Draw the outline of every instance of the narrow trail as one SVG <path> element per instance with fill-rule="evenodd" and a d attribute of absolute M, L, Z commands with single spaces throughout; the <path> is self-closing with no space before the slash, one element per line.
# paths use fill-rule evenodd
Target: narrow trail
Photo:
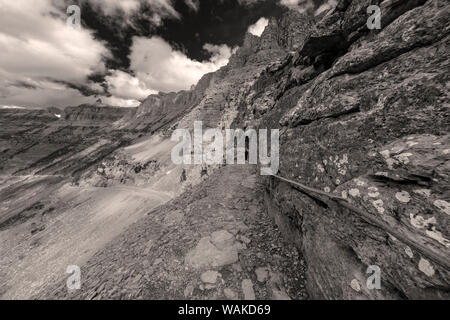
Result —
<path fill-rule="evenodd" d="M 2 280 L 0 290 L 0 299 L 28 299 L 44 290 L 48 286 L 54 285 L 66 277 L 66 268 L 70 265 L 82 265 L 96 252 L 102 248 L 131 224 L 135 222 L 153 208 L 171 199 L 167 194 L 153 190 L 128 187 L 94 188 L 82 188 L 65 185 L 52 195 L 51 208 L 57 208 L 45 213 L 38 214 L 29 221 L 8 227 L 0 232 L 0 276 Z"/>
<path fill-rule="evenodd" d="M 175 199 L 153 210 L 147 209 L 148 214 L 132 225 L 81 265 L 81 289 L 68 292 L 64 280 L 40 293 L 35 297 L 47 299 L 53 298 L 76 299 L 262 299 L 306 299 L 307 295 L 304 280 L 305 264 L 295 248 L 286 242 L 265 211 L 263 191 L 257 182 L 256 170 L 253 166 L 235 165 L 220 168 L 199 184 Z M 125 207 L 130 206 L 127 200 Z"/>

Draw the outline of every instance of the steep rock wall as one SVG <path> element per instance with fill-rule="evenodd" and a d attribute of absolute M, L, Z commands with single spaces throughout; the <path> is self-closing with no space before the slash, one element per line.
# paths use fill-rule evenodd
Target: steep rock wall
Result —
<path fill-rule="evenodd" d="M 284 59 L 267 67 L 255 83 L 245 105 L 240 109 L 239 124 L 281 129 L 280 162 L 280 175 L 343 197 L 406 236 L 443 256 L 450 256 L 449 186 L 450 146 L 449 80 L 449 35 L 450 7 L 446 1 L 353 1 L 339 1 L 335 10 L 327 12 L 316 24 L 297 35 L 299 48 L 287 54 Z M 346 209 L 300 191 L 274 178 L 266 178 L 266 201 L 269 212 L 284 231 L 287 238 L 294 242 L 303 253 L 308 265 L 308 290 L 313 298 L 343 299 L 449 298 L 450 274 L 448 270 L 382 230 L 366 223 Z M 370 31 L 366 26 L 367 16 L 366 9 L 369 4 L 379 4 L 382 9 L 382 29 Z M 372 265 L 379 266 L 381 273 L 381 290 L 368 290 L 366 269 Z"/>

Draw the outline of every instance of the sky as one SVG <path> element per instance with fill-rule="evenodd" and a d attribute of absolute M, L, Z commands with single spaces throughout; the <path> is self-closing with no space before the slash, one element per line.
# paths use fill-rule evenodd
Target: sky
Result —
<path fill-rule="evenodd" d="M 287 7 L 300 8 L 306 0 L 63 0 L 0 0 L 0 107 L 15 107 L 38 108 L 74 106 L 85 103 L 93 103 L 100 98 L 104 104 L 125 107 L 135 107 L 150 94 L 188 89 L 206 73 L 214 71 L 227 64 L 232 53 L 242 42 L 246 32 L 259 36 L 271 17 L 278 17 Z M 81 27 L 77 28 L 67 24 L 68 17 L 67 8 L 73 4 L 80 7 Z"/>

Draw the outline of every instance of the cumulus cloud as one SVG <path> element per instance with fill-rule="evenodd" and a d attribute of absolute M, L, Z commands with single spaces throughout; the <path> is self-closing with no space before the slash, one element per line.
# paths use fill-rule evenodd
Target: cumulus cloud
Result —
<path fill-rule="evenodd" d="M 296 6 L 300 3 L 298 2 L 302 2 L 305 0 L 282 0 L 279 2 L 283 5 L 288 6 Z"/>
<path fill-rule="evenodd" d="M 158 17 L 171 18 L 175 18 L 180 19 L 180 14 L 173 8 L 171 0 L 104 0 L 83 0 L 91 3 L 96 7 L 100 9 L 107 15 L 116 15 L 119 13 L 124 13 L 128 15 L 138 11 L 141 5 L 145 5 L 152 9 Z M 194 4 L 193 0 L 186 0 L 191 2 L 193 6 Z"/>
<path fill-rule="evenodd" d="M 124 99 L 113 96 L 109 97 L 103 97 L 101 98 L 103 103 L 104 103 L 111 106 L 128 107 L 135 107 L 139 106 L 141 102 L 139 100 L 133 99 Z"/>
<path fill-rule="evenodd" d="M 198 11 L 200 6 L 200 4 L 199 0 L 185 0 L 186 5 L 188 6 L 195 11 Z"/>
<path fill-rule="evenodd" d="M 110 93 L 117 98 L 128 100 L 136 100 L 146 98 L 148 95 L 158 93 L 155 90 L 147 89 L 146 85 L 137 78 L 129 74 L 119 70 L 114 70 L 111 75 L 110 75 L 105 78 Z"/>
<path fill-rule="evenodd" d="M 211 58 L 206 61 L 197 61 L 190 58 L 184 53 L 171 47 L 166 41 L 159 37 L 134 37 L 129 55 L 130 65 L 129 70 L 107 70 L 104 62 L 106 57 L 114 59 L 104 43 L 96 39 L 93 32 L 83 28 L 79 29 L 70 28 L 66 24 L 67 17 L 64 6 L 69 1 L 41 0 L 31 2 L 27 0 L 0 0 L 0 72 L 0 105 L 13 106 L 40 107 L 77 105 L 83 103 L 94 103 L 99 96 L 106 104 L 122 106 L 137 106 L 139 102 L 150 94 L 188 89 L 200 79 L 205 73 L 212 72 L 227 64 L 233 50 L 225 45 L 204 44 L 203 49 L 211 54 Z M 88 2 L 98 10 L 115 17 L 121 14 L 128 18 L 144 6 L 151 8 L 149 20 L 156 24 L 161 25 L 164 19 L 181 19 L 180 15 L 174 8 L 171 0 L 80 0 L 81 3 Z M 267 19 L 261 18 L 257 23 L 249 28 L 249 32 L 260 35 L 267 24 Z M 184 0 L 186 5 L 195 11 L 199 10 L 199 0 Z M 242 0 L 241 2 L 251 5 L 261 0 Z M 89 80 L 93 74 L 97 82 L 104 76 L 104 84 Z"/>
<path fill-rule="evenodd" d="M 300 12 L 305 12 L 314 8 L 314 4 L 312 0 L 281 0 L 280 3 L 281 4 L 292 9 L 298 10 Z"/>
<path fill-rule="evenodd" d="M 77 105 L 83 103 L 94 103 L 99 95 L 106 104 L 125 106 L 135 106 L 148 95 L 161 91 L 165 92 L 188 89 L 206 73 L 215 71 L 228 63 L 232 50 L 225 45 L 217 45 L 205 44 L 203 49 L 211 53 L 211 58 L 207 61 L 201 62 L 190 59 L 183 53 L 174 49 L 165 41 L 158 37 L 146 38 L 134 37 L 130 57 L 130 73 L 118 70 L 105 70 L 104 58 L 111 55 L 104 44 L 94 38 L 93 34 L 87 30 L 70 28 L 66 24 L 66 15 L 52 5 L 53 0 L 44 0 L 33 2 L 33 6 L 26 0 L 0 0 L 0 47 L 0 105 L 38 107 Z M 139 8 L 139 0 L 117 1 L 113 0 L 87 0 L 102 6 L 102 11 L 111 12 L 118 9 L 128 13 Z M 178 17 L 169 0 L 146 0 L 147 3 L 159 9 L 158 13 L 168 15 L 174 18 Z M 105 84 L 107 91 L 99 84 L 88 80 L 91 74 L 106 74 Z M 198 1 L 190 1 L 195 7 Z"/>
<path fill-rule="evenodd" d="M 280 4 L 290 8 L 293 9 L 297 10 L 300 12 L 309 12 L 313 13 L 317 15 L 332 8 L 336 6 L 337 2 L 336 0 L 325 0 L 321 1 L 321 5 L 317 8 L 315 12 L 314 11 L 315 8 L 318 2 L 314 3 L 316 2 L 312 0 L 280 0 Z"/>
<path fill-rule="evenodd" d="M 193 85 L 197 83 L 204 74 L 215 71 L 228 63 L 232 51 L 227 45 L 219 45 L 205 44 L 203 48 L 211 54 L 211 58 L 207 61 L 201 62 L 189 59 L 184 53 L 175 50 L 165 41 L 158 37 L 147 38 L 141 37 L 134 37 L 130 57 L 131 64 L 130 68 L 134 75 L 118 70 L 114 70 L 105 78 L 108 90 L 113 96 L 106 98 L 102 98 L 104 102 L 111 105 L 128 106 L 137 106 L 141 100 L 152 94 L 159 92 L 169 92 L 189 89 Z"/>
<path fill-rule="evenodd" d="M 88 75 L 105 72 L 104 57 L 110 54 L 103 44 L 95 39 L 89 31 L 82 29 L 76 29 L 66 26 L 65 17 L 52 6 L 51 0 L 42 0 L 31 3 L 27 0 L 0 0 L 0 48 L 0 88 L 0 105 L 19 105 L 39 107 L 44 106 L 64 100 L 68 103 L 87 100 L 75 87 L 80 86 L 91 87 L 90 91 L 103 90 L 98 85 L 88 81 Z M 63 83 L 73 83 L 73 88 L 68 88 Z"/>
<path fill-rule="evenodd" d="M 250 26 L 249 25 L 248 32 L 256 36 L 261 36 L 264 30 L 268 24 L 269 23 L 268 19 L 264 18 L 260 18 L 256 23 Z"/>
<path fill-rule="evenodd" d="M 232 52 L 231 48 L 225 45 L 217 45 L 205 44 L 204 49 L 210 52 L 212 55 L 209 61 L 201 62 L 189 59 L 184 53 L 175 50 L 165 41 L 158 37 L 147 38 L 139 37 L 134 37 L 130 56 L 131 64 L 130 69 L 134 71 L 141 87 L 149 90 L 167 92 L 188 89 L 200 79 L 206 73 L 215 71 L 221 67 L 227 64 Z"/>
<path fill-rule="evenodd" d="M 94 5 L 94 7 L 100 8 L 104 13 L 108 15 L 112 15 L 118 13 L 119 10 L 127 14 L 137 10 L 140 4 L 138 0 L 84 0 L 89 2 Z"/>

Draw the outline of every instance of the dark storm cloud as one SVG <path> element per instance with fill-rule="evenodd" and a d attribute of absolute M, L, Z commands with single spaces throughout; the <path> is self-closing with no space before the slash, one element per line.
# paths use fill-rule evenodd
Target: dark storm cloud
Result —
<path fill-rule="evenodd" d="M 142 1 L 140 8 L 129 16 L 124 16 L 123 12 L 117 11 L 116 14 L 107 13 L 99 9 L 94 3 L 87 1 L 77 1 L 82 9 L 82 22 L 85 27 L 91 29 L 94 33 L 96 38 L 107 43 L 107 47 L 113 54 L 111 58 L 106 61 L 106 66 L 111 69 L 128 70 L 130 63 L 129 57 L 133 36 L 147 37 L 158 36 L 165 40 L 176 50 L 184 52 L 189 58 L 199 61 L 209 60 L 211 53 L 202 48 L 206 43 L 220 45 L 225 44 L 231 47 L 240 45 L 249 26 L 262 17 L 270 17 L 279 16 L 284 9 L 279 5 L 277 0 L 257 1 L 227 0 L 220 1 L 204 0 L 191 1 L 181 0 L 174 0 L 172 5 L 178 16 L 167 17 L 161 21 L 161 25 L 155 24 L 153 17 L 158 14 L 155 8 Z M 197 8 L 195 11 L 192 4 Z"/>
<path fill-rule="evenodd" d="M 181 46 L 185 51 L 188 57 L 201 61 L 209 58 L 209 53 L 202 49 L 204 43 L 217 44 L 225 44 L 230 47 L 234 47 L 240 45 L 249 26 L 257 21 L 260 17 L 268 17 L 279 16 L 284 8 L 277 5 L 277 1 L 273 0 L 263 1 L 257 1 L 250 5 L 248 5 L 236 0 L 220 1 L 200 0 L 200 6 L 197 12 L 189 11 L 184 1 L 176 1 L 174 7 L 183 16 L 182 20 L 167 20 L 162 27 L 157 30 L 157 34 L 172 44 Z"/>
<path fill-rule="evenodd" d="M 87 97 L 95 95 L 104 94 L 104 93 L 103 89 L 102 91 L 96 90 L 91 87 L 87 85 L 78 84 L 66 81 L 57 80 L 53 79 L 46 79 L 49 81 L 54 83 L 63 85 L 67 88 L 72 89 L 79 91 L 82 95 Z"/>

